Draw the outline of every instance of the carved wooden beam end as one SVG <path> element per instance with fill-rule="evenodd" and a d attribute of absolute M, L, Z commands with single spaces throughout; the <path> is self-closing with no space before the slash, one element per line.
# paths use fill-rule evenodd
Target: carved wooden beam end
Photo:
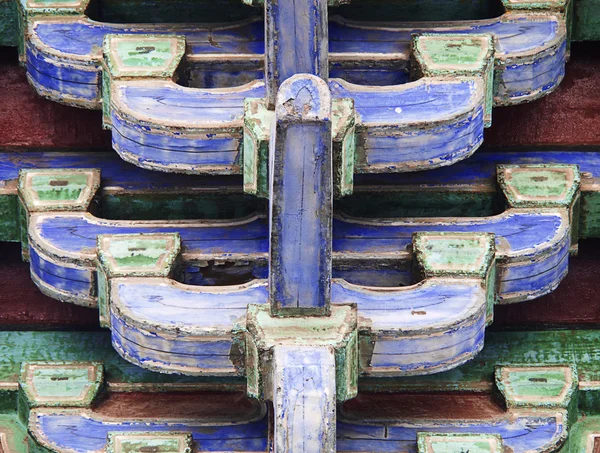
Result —
<path fill-rule="evenodd" d="M 268 198 L 269 194 L 268 182 L 269 168 L 269 144 L 275 117 L 275 110 L 268 110 L 265 101 L 261 99 L 246 99 L 244 115 L 244 144 L 243 148 L 244 176 L 244 192 L 263 198 Z M 333 180 L 334 197 L 339 198 L 352 194 L 354 177 L 354 160 L 356 144 L 356 112 L 354 106 L 354 100 L 350 98 L 332 99 L 331 121 L 332 125 Z"/>
<path fill-rule="evenodd" d="M 270 233 L 269 252 L 269 288 L 273 315 L 289 316 L 328 315 L 331 297 L 333 205 L 331 95 L 327 83 L 315 75 L 299 74 L 291 77 L 282 83 L 277 94 L 274 128 L 269 150 L 269 182 L 270 202 L 269 229 Z"/>

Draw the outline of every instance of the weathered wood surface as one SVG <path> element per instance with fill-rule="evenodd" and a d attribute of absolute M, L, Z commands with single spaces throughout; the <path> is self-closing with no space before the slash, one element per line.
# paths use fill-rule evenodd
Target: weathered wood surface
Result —
<path fill-rule="evenodd" d="M 581 391 L 585 398 L 579 400 L 581 404 L 592 404 L 599 396 L 597 383 L 600 379 L 600 370 L 598 366 L 600 354 L 600 331 L 592 329 L 585 330 L 508 331 L 500 332 L 489 331 L 486 335 L 486 347 L 470 362 L 453 370 L 428 376 L 387 379 L 364 377 L 359 380 L 361 391 L 358 398 L 360 402 L 362 392 L 401 389 L 412 392 L 425 391 L 451 392 L 456 391 L 474 392 L 491 391 L 493 382 L 494 366 L 503 363 L 528 363 L 528 357 L 534 357 L 539 365 L 552 365 L 573 364 L 577 367 Z M 6 391 L 1 394 L 12 402 L 16 390 L 22 361 L 98 361 L 103 363 L 108 386 L 115 391 L 142 391 L 155 388 L 169 389 L 173 391 L 195 388 L 246 391 L 246 380 L 226 379 L 212 380 L 195 377 L 154 373 L 134 365 L 122 359 L 113 349 L 109 332 L 26 332 L 4 331 L 0 333 L 0 348 L 4 358 L 0 363 L 0 382 Z M 379 396 L 384 399 L 391 398 L 390 393 Z"/>
<path fill-rule="evenodd" d="M 215 5 L 211 2 L 194 2 L 194 9 L 186 2 L 179 2 L 173 7 L 151 0 L 137 0 L 125 2 L 103 1 L 101 11 L 92 11 L 94 20 L 129 22 L 180 22 L 182 8 L 185 12 L 185 17 L 195 21 L 204 19 L 208 16 L 207 12 L 218 21 L 234 20 L 248 16 L 251 13 L 238 2 L 232 1 L 222 5 Z M 409 17 L 413 20 L 431 20 L 440 21 L 473 20 L 493 17 L 498 14 L 498 6 L 484 1 L 473 1 L 466 4 L 451 1 L 441 3 L 437 2 L 417 3 L 413 2 L 407 3 L 388 2 L 383 5 L 377 4 L 379 15 L 374 14 L 372 4 L 364 2 L 347 5 L 339 12 L 347 17 L 376 20 L 382 17 Z M 596 40 L 598 36 L 597 27 L 599 20 L 597 12 L 597 4 L 595 0 L 578 0 L 573 2 L 574 12 L 573 39 L 579 41 Z M 15 3 L 9 0 L 4 0 L 6 11 L 2 19 L 6 25 L 0 36 L 6 45 L 17 46 L 17 24 L 18 16 Z"/>
<path fill-rule="evenodd" d="M 330 452 L 336 450 L 336 385 L 335 372 L 336 358 L 332 348 L 291 345 L 289 346 L 276 346 L 273 357 L 274 433 L 275 451 L 288 452 Z"/>

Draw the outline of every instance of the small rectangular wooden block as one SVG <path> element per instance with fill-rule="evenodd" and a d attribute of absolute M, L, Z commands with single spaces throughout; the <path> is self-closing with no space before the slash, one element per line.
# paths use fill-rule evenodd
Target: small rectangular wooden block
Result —
<path fill-rule="evenodd" d="M 126 434 L 120 433 L 109 433 L 107 453 L 192 453 L 192 435 L 189 433 L 165 432 L 131 432 Z"/>
<path fill-rule="evenodd" d="M 446 434 L 418 432 L 418 453 L 503 453 L 503 442 L 501 436 L 490 434 L 469 434 L 447 433 Z"/>

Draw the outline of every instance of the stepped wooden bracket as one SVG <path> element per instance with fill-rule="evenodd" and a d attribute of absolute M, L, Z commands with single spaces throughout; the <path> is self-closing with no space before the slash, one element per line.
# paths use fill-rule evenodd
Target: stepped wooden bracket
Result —
<path fill-rule="evenodd" d="M 517 203 L 512 192 L 506 192 L 509 205 L 503 214 L 484 218 L 371 219 L 367 220 L 338 215 L 333 221 L 333 276 L 366 286 L 409 284 L 414 281 L 410 271 L 411 254 L 410 245 L 412 234 L 420 231 L 485 232 L 495 233 L 500 283 L 499 296 L 502 303 L 520 302 L 551 292 L 567 273 L 569 246 L 574 250 L 577 226 L 580 177 L 576 166 L 569 165 L 538 167 L 516 166 L 511 170 L 520 176 L 511 183 L 512 190 L 528 191 L 527 200 Z M 183 263 L 205 269 L 218 267 L 220 263 L 230 263 L 231 267 L 220 268 L 226 273 L 244 268 L 250 277 L 266 278 L 268 250 L 268 229 L 266 220 L 258 216 L 232 221 L 147 221 L 104 220 L 81 210 L 70 212 L 58 211 L 30 213 L 29 225 L 21 230 L 30 239 L 29 248 L 34 258 L 31 263 L 33 279 L 46 294 L 64 301 L 93 306 L 97 305 L 96 263 L 96 236 L 106 234 L 171 233 L 180 232 L 185 252 L 182 256 Z M 37 170 L 23 171 L 21 182 L 22 200 L 30 199 L 26 174 L 34 175 Z M 500 177 L 505 179 L 506 169 L 501 169 Z M 69 172 L 56 172 L 58 179 Z M 548 196 L 550 189 L 557 194 Z M 63 187 L 51 186 L 57 191 Z M 23 212 L 30 212 L 26 205 Z"/>
<path fill-rule="evenodd" d="M 105 126 L 112 128 L 114 147 L 122 158 L 144 168 L 168 172 L 196 174 L 243 174 L 248 193 L 266 196 L 264 152 L 265 126 L 260 107 L 246 105 L 249 99 L 264 99 L 264 106 L 273 110 L 278 85 L 294 73 L 311 73 L 329 81 L 332 97 L 344 101 L 334 107 L 335 127 L 335 194 L 340 197 L 351 193 L 353 173 L 409 172 L 449 165 L 471 155 L 481 145 L 484 127 L 490 125 L 492 104 L 505 105 L 536 99 L 554 88 L 562 80 L 566 50 L 566 19 L 549 6 L 507 12 L 494 23 L 459 23 L 444 27 L 432 25 L 416 29 L 400 24 L 382 26 L 327 19 L 327 2 L 294 6 L 289 12 L 286 5 L 267 2 L 265 31 L 253 22 L 223 26 L 177 27 L 177 39 L 163 26 L 140 25 L 135 31 L 108 25 L 97 27 L 82 12 L 63 23 L 51 22 L 52 15 L 26 20 L 27 62 L 29 81 L 43 95 L 70 104 L 93 108 L 103 105 Z M 373 65 L 390 65 L 416 80 L 403 84 L 360 80 L 365 67 L 375 76 L 381 71 L 372 71 Z M 184 71 L 176 74 L 174 69 L 182 64 L 209 80 L 241 78 L 246 84 L 210 84 L 196 89 L 178 84 Z M 51 42 L 50 33 L 79 26 L 90 42 Z M 298 33 L 313 37 L 300 42 L 278 31 L 292 26 Z M 216 61 L 236 75 L 212 77 Z M 524 38 L 513 39 L 524 20 L 533 43 Z M 121 58 L 119 48 L 126 52 L 136 49 L 136 58 Z M 387 42 L 400 42 L 402 49 L 388 49 Z M 129 77 L 116 75 L 129 64 Z M 104 62 L 96 52 L 104 41 Z M 187 44 L 186 59 L 182 62 L 184 40 Z M 264 72 L 260 66 L 261 54 L 265 60 Z M 409 59 L 416 63 L 411 72 Z M 532 68 L 541 73 L 532 77 Z"/>

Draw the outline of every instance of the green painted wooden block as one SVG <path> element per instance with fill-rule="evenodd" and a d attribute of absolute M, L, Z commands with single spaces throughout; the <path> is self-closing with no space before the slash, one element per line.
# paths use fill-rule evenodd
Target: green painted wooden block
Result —
<path fill-rule="evenodd" d="M 332 148 L 333 156 L 333 177 L 334 197 L 339 198 L 352 194 L 354 181 L 354 169 L 356 146 L 356 125 L 357 121 L 354 105 L 354 100 L 350 98 L 332 99 L 332 134 L 333 144 Z"/>
<path fill-rule="evenodd" d="M 494 235 L 486 233 L 479 234 L 469 233 L 414 233 L 413 241 L 414 258 L 417 262 L 423 278 L 428 278 L 450 276 L 454 278 L 465 277 L 476 277 L 484 279 L 488 276 L 490 269 L 494 263 L 495 248 Z"/>
<path fill-rule="evenodd" d="M 488 434 L 469 434 L 447 433 L 438 433 L 418 432 L 417 444 L 418 453 L 503 453 L 504 449 L 502 437 L 500 435 Z"/>
<path fill-rule="evenodd" d="M 41 212 L 86 211 L 90 209 L 94 197 L 100 185 L 100 171 L 96 169 L 37 169 L 35 170 L 24 170 L 20 172 L 18 189 L 21 200 L 28 213 Z"/>
<path fill-rule="evenodd" d="M 18 14 L 17 3 L 12 0 L 0 0 L 0 46 L 18 46 Z"/>
<path fill-rule="evenodd" d="M 244 125 L 243 150 L 243 170 L 244 192 L 264 198 L 268 197 L 269 188 L 268 173 L 269 151 L 269 141 L 275 115 L 274 111 L 268 109 L 263 99 L 255 98 L 246 98 L 244 102 Z"/>
<path fill-rule="evenodd" d="M 103 364 L 96 362 L 24 362 L 21 369 L 20 388 L 31 407 L 90 407 L 98 393 L 103 382 Z"/>
<path fill-rule="evenodd" d="M 21 366 L 21 373 L 19 381 L 18 410 L 19 417 L 22 422 L 27 423 L 31 409 L 42 407 L 68 407 L 89 408 L 97 396 L 103 384 L 104 376 L 104 369 L 102 364 L 98 362 L 23 362 Z"/>
<path fill-rule="evenodd" d="M 191 433 L 163 432 L 134 432 L 126 433 L 112 432 L 108 434 L 107 453 L 192 453 L 193 449 L 193 440 Z"/>
<path fill-rule="evenodd" d="M 179 234 L 166 234 L 98 235 L 97 246 L 98 253 L 97 266 L 98 306 L 101 326 L 106 327 L 110 326 L 109 312 L 111 291 L 110 286 L 111 279 L 121 277 L 157 277 L 168 278 L 173 277 L 178 268 L 181 249 L 181 242 Z"/>
<path fill-rule="evenodd" d="M 546 366 L 534 365 L 532 366 L 503 366 L 496 368 L 495 376 L 497 388 L 503 396 L 508 408 L 556 408 L 567 409 L 577 389 L 578 379 L 574 366 Z"/>
<path fill-rule="evenodd" d="M 415 233 L 413 237 L 413 274 L 419 275 L 423 278 L 451 278 L 457 281 L 462 278 L 479 278 L 487 292 L 487 308 L 486 321 L 489 326 L 493 320 L 494 306 L 496 302 L 498 288 L 495 253 L 496 248 L 494 235 L 487 233 L 476 234 L 470 233 Z"/>
<path fill-rule="evenodd" d="M 509 207 L 519 209 L 526 208 L 566 208 L 571 226 L 571 252 L 576 254 L 579 235 L 581 174 L 577 165 L 559 165 L 555 164 L 549 165 L 539 164 L 541 165 L 519 165 L 515 166 L 501 165 L 497 166 L 497 173 L 498 183 L 504 194 Z"/>
<path fill-rule="evenodd" d="M 176 70 L 184 55 L 186 46 L 185 37 L 181 36 L 164 36 L 145 34 L 126 35 L 118 34 L 109 34 L 104 38 L 103 49 L 104 57 L 102 65 L 102 99 L 103 125 L 106 129 L 111 127 L 111 112 L 113 100 L 112 84 L 121 79 L 139 79 L 172 80 Z M 118 98 L 113 101 L 118 104 Z"/>

